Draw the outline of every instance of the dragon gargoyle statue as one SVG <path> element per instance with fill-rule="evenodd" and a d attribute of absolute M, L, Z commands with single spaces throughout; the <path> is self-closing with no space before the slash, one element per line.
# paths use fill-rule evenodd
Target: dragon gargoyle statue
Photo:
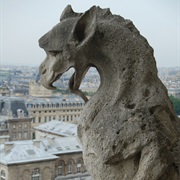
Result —
<path fill-rule="evenodd" d="M 180 121 L 175 114 L 172 103 L 169 98 L 165 87 L 157 76 L 157 70 L 152 48 L 129 19 L 127 20 L 120 16 L 112 15 L 109 9 L 104 9 L 94 6 L 84 13 L 75 13 L 69 4 L 65 9 L 60 18 L 60 22 L 55 26 L 50 31 L 40 38 L 39 43 L 40 47 L 44 49 L 47 54 L 46 59 L 41 63 L 40 70 L 41 82 L 47 89 L 54 89 L 53 82 L 57 80 L 60 76 L 70 68 L 74 67 L 75 71 L 69 82 L 69 88 L 71 92 L 82 97 L 86 103 L 80 118 L 78 126 L 78 136 L 82 144 L 84 160 L 87 169 L 95 180 L 180 180 L 180 148 L 179 144 L 180 132 Z M 87 98 L 79 88 L 82 80 L 87 71 L 91 67 L 95 67 L 99 73 L 101 80 L 100 86 L 95 94 L 88 100 Z"/>

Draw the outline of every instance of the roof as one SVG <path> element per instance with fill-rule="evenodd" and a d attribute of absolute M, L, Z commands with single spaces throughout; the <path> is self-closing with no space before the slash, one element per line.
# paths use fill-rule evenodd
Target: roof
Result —
<path fill-rule="evenodd" d="M 29 104 L 48 104 L 52 103 L 50 104 L 59 103 L 83 103 L 84 105 L 84 101 L 79 97 L 75 95 L 61 95 L 57 97 L 46 98 L 42 98 L 30 97 L 28 98 L 26 103 Z"/>
<path fill-rule="evenodd" d="M 14 117 L 17 117 L 18 116 L 17 111 L 19 109 L 23 110 L 24 114 L 27 115 L 28 115 L 28 113 L 27 109 L 25 105 L 25 100 L 23 98 L 15 97 L 2 96 L 1 98 L 0 96 L 0 114 L 5 116 L 9 115 L 10 112 Z"/>
<path fill-rule="evenodd" d="M 0 144 L 0 155 L 1 153 L 0 163 L 8 165 L 25 163 L 43 161 L 48 160 L 46 161 L 58 159 L 58 157 L 54 155 L 64 154 L 75 153 L 82 153 L 82 149 L 80 144 L 76 137 L 66 137 L 64 138 L 50 138 L 41 140 L 37 140 L 17 141 L 5 142 L 4 144 Z"/>
<path fill-rule="evenodd" d="M 12 142 L 7 142 L 3 144 L 0 144 L 0 155 L 1 153 L 0 163 L 8 165 L 20 163 L 34 162 L 48 160 L 52 160 L 57 159 L 57 156 L 55 156 L 37 147 L 33 144 L 33 141 L 16 141 Z M 10 146 L 12 147 L 8 149 L 10 150 L 6 150 L 6 146 Z"/>
<path fill-rule="evenodd" d="M 82 152 L 82 148 L 77 138 L 78 137 L 66 137 L 62 138 L 63 137 L 59 138 L 49 138 L 41 140 L 42 144 L 41 142 L 41 148 L 42 148 L 49 153 L 58 155 L 59 154 L 65 154 L 78 152 Z"/>
<path fill-rule="evenodd" d="M 7 165 L 16 164 L 18 164 L 32 162 L 36 162 L 52 160 L 58 159 L 58 157 L 54 155 L 64 154 L 75 153 L 82 153 L 82 149 L 81 146 L 76 137 L 66 137 L 64 138 L 50 138 L 42 140 L 35 140 L 17 141 L 5 142 L 4 144 L 0 144 L 0 156 L 1 154 L 0 163 Z"/>
<path fill-rule="evenodd" d="M 46 123 L 34 127 L 35 130 L 44 131 L 42 132 L 50 133 L 66 137 L 71 136 L 77 136 L 77 125 L 75 124 L 73 124 L 61 121 L 53 120 L 51 121 L 50 121 Z"/>

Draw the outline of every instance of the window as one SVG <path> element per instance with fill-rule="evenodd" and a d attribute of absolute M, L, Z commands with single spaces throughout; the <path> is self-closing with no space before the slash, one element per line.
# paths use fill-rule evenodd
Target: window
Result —
<path fill-rule="evenodd" d="M 61 160 L 59 161 L 58 170 L 58 175 L 62 175 L 63 174 L 62 170 L 63 172 L 63 161 Z"/>
<path fill-rule="evenodd" d="M 78 160 L 77 165 L 77 172 L 81 172 L 81 162 L 82 164 L 81 160 Z"/>
<path fill-rule="evenodd" d="M 44 122 L 47 122 L 47 117 L 44 117 Z"/>
<path fill-rule="evenodd" d="M 16 139 L 16 132 L 13 132 L 12 135 L 13 139 Z"/>
<path fill-rule="evenodd" d="M 68 173 L 72 173 L 72 161 L 69 161 L 68 164 Z"/>
<path fill-rule="evenodd" d="M 40 116 L 38 120 L 39 122 L 40 124 L 41 122 L 41 118 Z"/>
<path fill-rule="evenodd" d="M 32 108 L 34 106 L 31 104 L 27 104 L 28 109 L 29 108 Z"/>
<path fill-rule="evenodd" d="M 6 180 L 6 175 L 4 170 L 2 170 L 1 173 L 1 180 Z"/>
<path fill-rule="evenodd" d="M 32 179 L 30 180 L 40 180 L 40 172 L 39 168 L 35 168 L 32 172 Z"/>
<path fill-rule="evenodd" d="M 18 134 L 18 138 L 19 140 L 22 139 L 22 133 L 20 131 Z"/>
<path fill-rule="evenodd" d="M 35 139 L 36 137 L 34 131 L 32 134 L 32 139 Z"/>
<path fill-rule="evenodd" d="M 33 123 L 35 123 L 35 116 L 33 119 Z"/>
<path fill-rule="evenodd" d="M 24 126 L 25 130 L 27 127 L 27 123 L 25 123 Z"/>
<path fill-rule="evenodd" d="M 28 137 L 28 132 L 24 132 L 24 138 L 27 139 Z"/>

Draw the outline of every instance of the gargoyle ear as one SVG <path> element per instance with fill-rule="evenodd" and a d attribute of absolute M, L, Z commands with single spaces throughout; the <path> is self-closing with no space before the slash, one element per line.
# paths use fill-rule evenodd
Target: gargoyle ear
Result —
<path fill-rule="evenodd" d="M 82 13 L 78 13 L 74 12 L 71 6 L 72 5 L 67 5 L 63 12 L 62 13 L 60 17 L 60 21 L 62 21 L 62 20 L 70 18 L 75 17 L 82 15 Z"/>
<path fill-rule="evenodd" d="M 87 11 L 83 14 L 82 15 L 75 25 L 73 29 L 73 37 L 78 43 L 78 45 L 83 44 L 84 44 L 90 40 L 93 36 L 95 32 L 96 28 L 96 6 L 91 7 L 88 11 Z"/>

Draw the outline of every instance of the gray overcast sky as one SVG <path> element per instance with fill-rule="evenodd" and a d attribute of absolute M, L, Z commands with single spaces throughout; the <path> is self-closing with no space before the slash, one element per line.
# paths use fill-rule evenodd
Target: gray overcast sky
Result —
<path fill-rule="evenodd" d="M 66 6 L 66 5 L 71 4 L 75 12 L 83 12 L 89 9 L 93 5 L 97 5 L 103 8 L 110 8 L 112 13 L 120 15 L 127 19 L 131 19 L 141 33 L 148 41 L 154 49 L 156 59 L 158 67 L 167 67 L 180 66 L 180 24 L 180 6 L 180 0 L 89 0 L 85 1 L 75 0 L 1 0 L 0 21 L 1 26 L 0 49 L 0 63 L 3 64 L 26 65 L 39 65 L 45 57 L 45 53 L 43 51 L 38 45 L 38 39 L 55 25 L 59 22 L 59 18 L 61 13 Z"/>

